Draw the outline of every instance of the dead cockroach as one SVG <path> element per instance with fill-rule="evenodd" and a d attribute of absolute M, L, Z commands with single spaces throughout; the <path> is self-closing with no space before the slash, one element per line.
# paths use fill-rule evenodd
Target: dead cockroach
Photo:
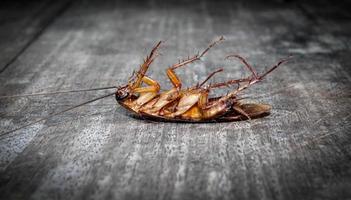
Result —
<path fill-rule="evenodd" d="M 126 85 L 118 88 L 115 96 L 118 103 L 138 116 L 149 119 L 155 120 L 177 122 L 212 122 L 231 121 L 255 118 L 260 116 L 264 116 L 270 112 L 271 106 L 267 104 L 248 103 L 242 104 L 237 96 L 239 92 L 260 81 L 268 74 L 282 64 L 288 60 L 286 59 L 282 60 L 263 74 L 259 75 L 253 67 L 242 57 L 238 55 L 230 55 L 225 58 L 229 58 L 233 57 L 237 58 L 248 68 L 252 75 L 246 78 L 230 80 L 223 82 L 206 85 L 205 84 L 213 75 L 223 70 L 219 69 L 211 73 L 202 83 L 186 89 L 182 89 L 182 84 L 175 72 L 176 69 L 198 60 L 203 56 L 215 45 L 225 39 L 222 37 L 212 43 L 201 53 L 169 67 L 166 72 L 169 79 L 173 86 L 171 89 L 160 93 L 160 87 L 159 83 L 146 75 L 148 68 L 157 56 L 157 49 L 161 46 L 161 41 L 153 48 L 149 56 L 147 57 L 137 73 L 132 76 Z M 244 83 L 236 89 L 230 92 L 226 95 L 214 98 L 208 98 L 209 93 L 212 89 L 239 83 Z M 149 86 L 142 87 L 142 82 Z"/>
<path fill-rule="evenodd" d="M 76 92 L 111 89 L 117 89 L 115 92 L 90 100 L 40 119 L 18 128 L 1 134 L 2 136 L 42 121 L 65 112 L 89 103 L 114 95 L 119 104 L 139 117 L 145 119 L 150 119 L 156 121 L 183 122 L 217 122 L 241 120 L 255 118 L 269 114 L 271 106 L 267 104 L 249 103 L 241 103 L 238 97 L 238 93 L 260 81 L 267 75 L 289 59 L 284 59 L 280 61 L 261 75 L 242 57 L 235 54 L 226 56 L 227 59 L 232 58 L 238 58 L 251 73 L 251 75 L 245 78 L 229 80 L 224 82 L 206 84 L 211 77 L 217 73 L 223 71 L 223 69 L 219 69 L 209 74 L 207 78 L 202 82 L 189 88 L 183 89 L 182 84 L 175 72 L 176 69 L 182 67 L 199 60 L 214 46 L 225 39 L 221 37 L 209 45 L 203 52 L 193 56 L 169 67 L 166 72 L 169 79 L 173 86 L 171 89 L 161 92 L 159 83 L 146 75 L 147 71 L 149 67 L 158 55 L 158 50 L 161 45 L 162 41 L 158 42 L 153 48 L 140 67 L 139 70 L 130 77 L 127 84 L 119 87 L 114 86 L 108 87 L 89 89 L 29 94 L 22 95 L 2 96 L 1 98 L 6 98 L 30 96 Z M 236 84 L 239 86 L 225 95 L 214 98 L 209 98 L 209 94 L 212 89 Z"/>

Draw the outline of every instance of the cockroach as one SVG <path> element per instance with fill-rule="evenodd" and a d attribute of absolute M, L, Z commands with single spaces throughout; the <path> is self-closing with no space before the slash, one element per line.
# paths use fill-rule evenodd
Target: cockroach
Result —
<path fill-rule="evenodd" d="M 281 60 L 275 65 L 262 74 L 258 74 L 254 68 L 240 55 L 234 54 L 227 55 L 224 59 L 237 58 L 249 70 L 251 75 L 240 79 L 234 79 L 222 82 L 206 84 L 215 74 L 223 71 L 222 67 L 209 74 L 205 80 L 193 86 L 183 89 L 181 81 L 175 72 L 175 70 L 182 67 L 199 60 L 213 47 L 225 39 L 222 37 L 210 43 L 204 51 L 170 66 L 166 71 L 166 73 L 173 87 L 172 88 L 161 92 L 161 85 L 146 74 L 150 66 L 159 54 L 158 51 L 163 41 L 158 42 L 152 49 L 150 53 L 144 60 L 137 72 L 133 73 L 126 84 L 118 87 L 114 86 L 108 87 L 88 89 L 42 93 L 6 96 L 0 98 L 6 98 L 30 96 L 90 91 L 95 90 L 116 89 L 116 91 L 100 97 L 90 100 L 40 119 L 18 128 L 1 134 L 2 136 L 45 120 L 49 118 L 98 100 L 114 95 L 117 102 L 137 117 L 154 121 L 200 123 L 201 122 L 228 122 L 256 118 L 268 115 L 271 109 L 271 105 L 258 103 L 242 103 L 238 95 L 242 91 L 259 82 L 265 77 L 279 66 L 289 60 L 289 58 Z M 209 93 L 214 89 L 227 86 L 237 84 L 237 88 L 222 96 L 210 98 Z"/>
<path fill-rule="evenodd" d="M 214 46 L 225 39 L 222 37 L 213 42 L 201 53 L 173 65 L 167 69 L 166 73 L 173 86 L 171 89 L 161 92 L 159 83 L 146 75 L 148 68 L 158 55 L 157 51 L 161 44 L 161 41 L 154 46 L 150 54 L 146 58 L 137 73 L 130 78 L 128 84 L 118 88 L 115 94 L 116 99 L 119 104 L 139 117 L 159 121 L 182 122 L 216 122 L 242 120 L 254 118 L 270 114 L 271 106 L 267 104 L 249 103 L 241 103 L 239 98 L 237 97 L 238 93 L 263 79 L 267 75 L 288 59 L 281 60 L 275 65 L 263 74 L 259 75 L 253 67 L 242 57 L 235 54 L 226 56 L 226 60 L 233 57 L 239 59 L 248 69 L 252 75 L 246 78 L 229 80 L 225 82 L 222 82 L 205 85 L 206 82 L 216 73 L 223 71 L 223 69 L 219 69 L 209 74 L 207 78 L 201 83 L 186 89 L 182 89 L 182 83 L 175 72 L 176 69 L 187 65 L 200 59 Z M 238 88 L 223 96 L 212 98 L 208 97 L 211 90 L 221 87 L 230 85 L 233 84 L 239 84 Z M 142 83 L 148 85 L 143 87 Z"/>

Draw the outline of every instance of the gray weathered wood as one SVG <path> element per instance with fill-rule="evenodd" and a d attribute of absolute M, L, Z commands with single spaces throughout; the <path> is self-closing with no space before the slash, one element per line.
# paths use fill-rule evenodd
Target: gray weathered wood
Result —
<path fill-rule="evenodd" d="M 216 67 L 225 67 L 226 72 L 215 77 L 214 81 L 240 77 L 248 73 L 237 61 L 224 61 L 223 57 L 229 53 L 240 53 L 261 72 L 281 58 L 293 55 L 293 60 L 275 71 L 264 81 L 244 93 L 253 97 L 249 101 L 270 103 L 273 107 L 271 115 L 248 122 L 197 124 L 157 123 L 132 118 L 110 98 L 77 109 L 16 132 L 0 140 L 0 199 L 350 199 L 351 176 L 350 103 L 351 80 L 350 35 L 351 22 L 347 14 L 337 15 L 343 19 L 335 19 L 310 5 L 299 2 L 277 3 L 192 1 L 183 3 L 168 1 L 120 2 L 82 1 L 75 3 L 64 13 L 5 70 L 0 75 L 0 94 L 4 95 L 117 85 L 124 83 L 156 41 L 165 39 L 166 43 L 162 50 L 163 55 L 151 66 L 149 75 L 159 80 L 163 87 L 171 87 L 165 74 L 167 66 L 202 49 L 214 38 L 222 35 L 228 40 L 214 49 L 202 61 L 177 71 L 186 86 L 201 80 Z M 0 115 L 1 131 L 10 130 L 51 113 L 107 93 L 102 91 L 76 94 L 1 100 Z M 347 13 L 341 8 L 326 7 L 330 13 Z"/>

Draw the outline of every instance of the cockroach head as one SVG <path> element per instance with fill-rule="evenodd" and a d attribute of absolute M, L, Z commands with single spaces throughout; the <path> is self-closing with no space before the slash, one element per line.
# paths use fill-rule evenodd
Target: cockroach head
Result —
<path fill-rule="evenodd" d="M 115 94 L 115 97 L 117 101 L 120 101 L 128 97 L 130 93 L 129 92 L 129 85 L 125 85 L 125 86 L 118 87 L 118 88 Z"/>

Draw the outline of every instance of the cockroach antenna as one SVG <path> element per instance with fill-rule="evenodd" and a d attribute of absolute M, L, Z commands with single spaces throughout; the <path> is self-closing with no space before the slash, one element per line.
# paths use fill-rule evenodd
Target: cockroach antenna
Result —
<path fill-rule="evenodd" d="M 35 124 L 43 121 L 58 115 L 62 114 L 66 112 L 74 109 L 85 105 L 96 101 L 113 95 L 116 93 L 114 92 L 112 93 L 110 93 L 97 98 L 91 99 L 93 100 L 86 101 L 76 105 L 63 110 L 55 113 L 53 113 L 47 116 L 37 120 L 29 123 L 27 124 L 14 129 L 0 134 L 0 138 L 2 138 L 7 135 L 14 132 L 22 129 Z"/>
<path fill-rule="evenodd" d="M 12 98 L 25 97 L 36 96 L 53 95 L 59 94 L 72 93 L 82 92 L 93 91 L 103 90 L 110 89 L 115 89 L 118 87 L 116 86 L 110 86 L 108 87 L 102 87 L 86 89 L 68 90 L 61 91 L 47 92 L 42 92 L 26 94 L 12 95 L 10 95 L 0 96 L 0 99 Z"/>

